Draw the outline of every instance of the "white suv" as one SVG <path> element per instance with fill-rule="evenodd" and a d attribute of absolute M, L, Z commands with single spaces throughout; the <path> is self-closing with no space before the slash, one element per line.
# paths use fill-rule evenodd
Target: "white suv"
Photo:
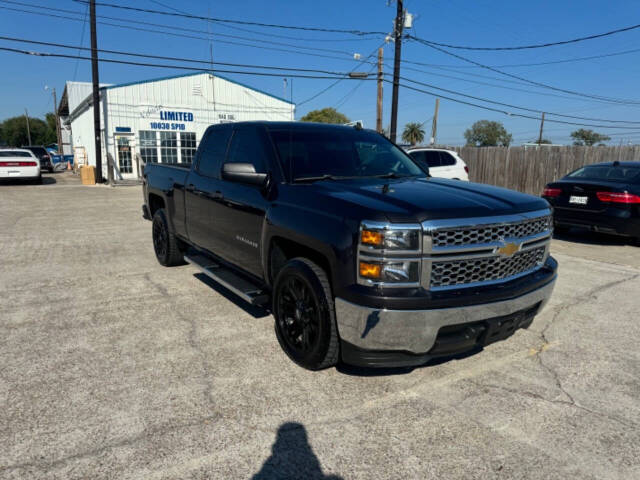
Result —
<path fill-rule="evenodd" d="M 407 149 L 407 153 L 421 166 L 428 166 L 430 175 L 436 177 L 461 180 L 468 181 L 468 167 L 458 154 L 454 151 L 424 147 L 415 147 Z"/>

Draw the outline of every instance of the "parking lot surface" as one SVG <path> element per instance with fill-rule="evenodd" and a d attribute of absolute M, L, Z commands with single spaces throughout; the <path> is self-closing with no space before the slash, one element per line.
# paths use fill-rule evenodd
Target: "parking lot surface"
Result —
<path fill-rule="evenodd" d="M 551 302 L 528 329 L 472 355 L 409 370 L 370 371 L 343 367 L 317 372 L 305 371 L 289 361 L 278 345 L 269 313 L 248 306 L 198 273 L 193 266 L 162 268 L 153 255 L 150 223 L 140 218 L 142 197 L 140 187 L 82 187 L 70 173 L 48 176 L 43 186 L 0 184 L 0 478 L 129 479 L 198 478 L 519 478 L 537 479 L 593 478 L 640 479 L 640 247 L 607 237 L 576 233 L 554 240 L 552 251 L 560 263 L 560 276 Z"/>

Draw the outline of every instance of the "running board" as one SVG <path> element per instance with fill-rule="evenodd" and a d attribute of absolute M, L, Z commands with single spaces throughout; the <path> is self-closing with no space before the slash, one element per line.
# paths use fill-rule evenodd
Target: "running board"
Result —
<path fill-rule="evenodd" d="M 202 254 L 194 253 L 196 254 L 185 255 L 184 260 L 198 268 L 206 275 L 247 302 L 253 305 L 265 305 L 269 300 L 269 295 L 262 289 L 254 283 L 248 280 L 236 273 L 231 269 L 220 264 Z"/>

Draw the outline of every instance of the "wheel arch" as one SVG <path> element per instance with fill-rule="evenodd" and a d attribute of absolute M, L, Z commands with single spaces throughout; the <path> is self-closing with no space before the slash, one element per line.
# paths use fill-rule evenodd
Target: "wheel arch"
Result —
<path fill-rule="evenodd" d="M 270 240 L 268 251 L 267 274 L 267 280 L 269 285 L 273 285 L 278 273 L 285 264 L 290 260 L 297 257 L 307 258 L 324 270 L 332 287 L 332 269 L 330 260 L 325 254 L 313 248 L 293 240 L 280 236 L 273 236 Z"/>

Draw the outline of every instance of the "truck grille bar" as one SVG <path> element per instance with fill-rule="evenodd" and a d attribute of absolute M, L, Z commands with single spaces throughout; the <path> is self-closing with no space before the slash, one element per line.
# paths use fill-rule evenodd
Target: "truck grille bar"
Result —
<path fill-rule="evenodd" d="M 532 272 L 541 267 L 548 257 L 553 224 L 550 210 L 542 210 L 536 212 L 498 217 L 490 217 L 450 220 L 436 220 L 423 222 L 423 236 L 422 287 L 435 291 L 440 290 L 485 285 L 507 281 Z"/>

